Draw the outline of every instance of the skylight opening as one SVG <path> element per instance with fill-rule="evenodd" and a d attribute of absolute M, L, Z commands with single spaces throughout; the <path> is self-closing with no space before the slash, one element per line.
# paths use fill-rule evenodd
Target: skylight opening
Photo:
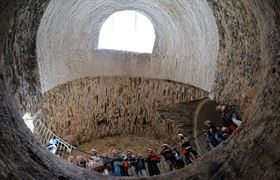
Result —
<path fill-rule="evenodd" d="M 102 26 L 100 31 L 98 49 L 111 49 L 116 50 L 137 52 L 146 53 L 152 53 L 154 47 L 155 37 L 155 31 L 153 26 L 150 20 L 144 15 L 138 12 L 134 11 L 120 11 L 113 14 L 106 20 Z"/>

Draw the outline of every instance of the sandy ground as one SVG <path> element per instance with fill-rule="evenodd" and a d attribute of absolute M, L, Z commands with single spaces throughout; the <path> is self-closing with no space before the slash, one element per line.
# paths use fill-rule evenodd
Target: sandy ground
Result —
<path fill-rule="evenodd" d="M 130 136 L 117 136 L 101 138 L 94 138 L 92 139 L 88 142 L 82 144 L 77 148 L 79 149 L 88 152 L 93 148 L 97 150 L 99 155 L 102 155 L 107 154 L 112 157 L 112 153 L 111 153 L 113 149 L 120 149 L 122 153 L 126 153 L 129 150 L 133 152 L 135 154 L 145 156 L 147 148 L 152 148 L 155 152 L 159 153 L 161 145 L 164 143 L 168 144 L 168 142 L 166 142 L 162 139 L 156 139 L 153 137 L 143 137 L 128 135 Z M 174 146 L 174 143 L 169 145 Z"/>

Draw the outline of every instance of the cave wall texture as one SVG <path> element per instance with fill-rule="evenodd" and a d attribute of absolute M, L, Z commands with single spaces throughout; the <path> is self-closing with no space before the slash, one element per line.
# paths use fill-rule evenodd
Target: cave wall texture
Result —
<path fill-rule="evenodd" d="M 5 83 L 12 95 L 14 95 L 18 105 L 21 113 L 24 113 L 28 111 L 34 112 L 36 108 L 34 108 L 40 99 L 41 91 L 40 81 L 38 68 L 36 54 L 36 36 L 40 21 L 45 9 L 47 6 L 47 1 L 34 2 L 28 1 L 22 1 L 15 4 L 13 8 L 17 9 L 14 14 L 10 21 L 7 21 L 10 27 L 8 32 L 6 41 L 0 41 L 5 43 L 4 47 L 4 51 L 1 51 L 1 55 L 0 68 L 3 75 L 5 79 Z"/>
<path fill-rule="evenodd" d="M 103 137 L 117 135 L 131 134 L 143 136 L 154 136 L 164 138 L 168 138 L 166 123 L 156 118 L 156 112 L 162 106 L 181 102 L 183 103 L 208 97 L 208 93 L 200 89 L 184 84 L 176 82 L 156 79 L 134 78 L 121 78 L 100 77 L 92 78 L 80 79 L 70 82 L 48 91 L 44 94 L 42 102 L 45 119 L 51 130 L 62 137 L 69 137 L 77 143 L 82 143 L 94 137 Z"/>
<path fill-rule="evenodd" d="M 219 50 L 216 68 L 214 82 L 211 90 L 217 101 L 226 103 L 235 102 L 241 109 L 244 120 L 241 128 L 226 142 L 222 144 L 216 149 L 206 154 L 195 164 L 184 169 L 153 178 L 154 179 L 280 179 L 280 173 L 280 152 L 278 140 L 280 136 L 280 114 L 279 110 L 280 104 L 280 83 L 279 32 L 280 16 L 279 11 L 280 5 L 278 0 L 249 0 L 245 1 L 239 0 L 208 0 L 217 24 L 219 39 Z M 19 109 L 24 110 L 31 107 L 33 102 L 32 98 L 36 98 L 41 92 L 38 74 L 40 69 L 36 62 L 35 44 L 36 40 L 35 33 L 48 2 L 36 0 L 1 0 L 0 5 L 0 26 L 0 50 L 1 54 L 0 79 L 0 142 L 0 179 L 7 179 L 77 179 L 102 178 L 98 175 L 90 173 L 68 164 L 46 152 L 29 131 L 20 117 Z M 164 4 L 159 1 L 148 1 L 152 3 L 159 3 L 168 10 L 173 5 L 180 5 L 172 2 Z M 183 79 L 185 74 L 177 68 L 170 69 Z M 141 9 L 141 5 L 136 7 L 141 11 L 154 13 L 148 7 Z M 185 11 L 169 11 L 180 17 L 184 15 Z M 174 42 L 177 42 L 178 34 L 174 32 Z M 177 50 L 181 52 L 184 48 L 180 46 Z M 174 44 L 164 44 L 165 48 Z M 102 10 L 102 3 L 100 3 L 100 10 Z M 181 3 L 188 2 L 182 0 Z M 138 1 L 134 1 L 137 6 Z"/>

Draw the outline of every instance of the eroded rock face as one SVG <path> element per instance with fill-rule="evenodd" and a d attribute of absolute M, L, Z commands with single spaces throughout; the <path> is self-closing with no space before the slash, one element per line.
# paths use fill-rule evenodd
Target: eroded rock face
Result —
<path fill-rule="evenodd" d="M 156 113 L 159 107 L 173 103 L 184 102 L 200 99 L 207 97 L 208 93 L 200 89 L 181 83 L 170 81 L 140 78 L 97 78 L 92 78 L 80 79 L 63 85 L 53 89 L 43 95 L 44 116 L 49 126 L 54 132 L 63 137 L 70 135 L 80 143 L 95 137 L 103 137 L 115 135 L 128 134 L 147 136 L 155 136 L 161 138 L 168 138 L 167 126 L 163 119 L 156 118 Z"/>
<path fill-rule="evenodd" d="M 36 47 L 35 43 L 37 31 L 41 19 L 46 7 L 48 6 L 47 0 L 41 1 L 21 1 L 15 4 L 14 7 L 16 10 L 13 17 L 9 22 L 9 30 L 6 35 L 7 39 L 5 42 L 4 51 L 1 51 L 1 55 L 0 68 L 6 85 L 10 92 L 15 98 L 21 113 L 23 114 L 26 112 L 32 112 L 36 111 L 36 105 L 40 98 L 41 90 L 38 67 L 36 55 Z"/>
<path fill-rule="evenodd" d="M 253 2 L 247 1 L 248 2 L 236 1 L 229 1 L 217 2 L 213 0 L 209 0 L 209 4 L 211 5 L 214 15 L 215 14 L 220 36 L 220 49 L 216 72 L 216 80 L 213 91 L 218 101 L 220 101 L 234 104 L 238 104 L 243 111 L 247 109 L 250 105 L 257 92 L 257 88 L 260 84 L 261 72 L 263 72 L 265 68 L 263 60 L 261 58 L 261 36 L 259 27 L 260 23 L 257 19 L 257 10 L 253 10 L 251 6 Z"/>
<path fill-rule="evenodd" d="M 279 110 L 280 104 L 280 86 L 279 32 L 280 6 L 278 0 L 250 0 L 246 1 L 232 0 L 222 0 L 218 1 L 208 0 L 214 14 L 219 31 L 220 45 L 218 64 L 216 68 L 217 74 L 213 93 L 218 100 L 226 103 L 233 101 L 242 108 L 243 116 L 245 120 L 242 126 L 229 141 L 221 145 L 215 150 L 206 154 L 193 166 L 158 177 L 153 179 L 279 179 L 280 175 L 279 144 L 277 140 L 280 139 L 280 114 Z M 4 78 L 5 70 L 10 69 L 16 71 L 15 61 L 11 60 L 1 68 L 0 75 L 0 135 L 0 150 L 1 154 L 0 165 L 0 179 L 56 179 L 66 177 L 74 179 L 102 178 L 66 164 L 44 151 L 24 125 L 14 105 L 20 103 L 13 101 L 14 97 L 9 95 L 14 93 L 19 81 L 11 81 L 8 76 Z M 0 5 L 0 17 L 1 21 L 0 38 L 0 50 L 3 57 L 3 43 L 10 40 L 7 36 L 10 22 L 22 8 L 27 14 L 32 12 L 31 4 L 44 3 L 43 1 L 31 1 L 1 0 Z M 38 16 L 29 16 L 14 22 L 19 24 L 26 20 L 40 19 L 39 13 L 35 12 Z M 20 80 L 21 73 L 14 73 L 16 78 Z M 24 91 L 25 85 L 19 86 L 20 91 Z M 24 43 L 19 46 L 26 46 L 31 47 L 29 43 Z M 178 11 L 178 17 L 185 13 L 182 11 Z M 22 32 L 15 29 L 15 34 Z M 14 3 L 21 4 L 15 8 Z M 5 61 L 1 57 L 1 65 Z M 172 44 L 165 44 L 166 48 Z M 26 36 L 31 32 L 27 31 Z M 26 81 L 31 86 L 30 82 Z"/>

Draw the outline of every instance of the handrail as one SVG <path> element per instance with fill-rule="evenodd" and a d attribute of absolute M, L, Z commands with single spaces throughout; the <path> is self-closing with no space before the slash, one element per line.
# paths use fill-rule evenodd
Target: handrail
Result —
<path fill-rule="evenodd" d="M 41 110 L 37 112 L 33 119 L 34 120 L 33 125 L 34 123 L 34 134 L 43 145 L 46 146 L 49 140 L 54 138 L 59 140 L 58 147 L 58 155 L 64 159 L 68 158 L 67 157 L 66 155 L 76 155 L 78 151 L 80 156 L 82 154 L 83 154 L 100 157 L 101 158 L 105 158 L 105 157 L 97 155 L 94 155 L 90 153 L 77 149 L 76 147 L 65 141 L 53 132 L 47 127 L 47 125 L 42 122 L 43 116 L 43 114 Z M 203 134 L 204 134 L 204 132 L 195 137 L 190 141 L 189 142 L 191 143 Z M 108 158 L 113 159 L 115 158 L 108 157 Z M 62 150 L 64 152 L 59 152 Z M 61 146 L 63 146 L 62 148 L 61 150 Z M 66 153 L 65 151 L 66 149 Z M 68 149 L 68 153 L 67 151 Z"/>
<path fill-rule="evenodd" d="M 66 155 L 75 155 L 79 152 L 79 155 L 84 154 L 88 155 L 95 156 L 95 155 L 92 154 L 78 149 L 73 145 L 65 141 L 60 137 L 50 130 L 45 123 L 42 122 L 43 116 L 42 110 L 39 110 L 35 115 L 33 118 L 34 130 L 34 134 L 41 143 L 45 146 L 47 145 L 48 141 L 49 140 L 53 138 L 57 139 L 59 141 L 58 150 L 59 152 L 61 149 L 61 146 L 65 147 L 62 150 L 68 150 L 68 154 L 65 152 L 61 153 L 60 151 L 58 154 L 59 156 L 65 159 L 67 158 Z M 104 158 L 106 157 L 96 155 L 97 157 Z M 114 158 L 109 158 L 112 159 Z"/>
<path fill-rule="evenodd" d="M 45 146 L 47 145 L 50 139 L 54 139 L 54 138 L 58 140 L 57 151 L 59 156 L 65 159 L 67 158 L 66 156 L 68 152 L 74 153 L 77 149 L 76 147 L 65 141 L 53 132 L 47 127 L 47 125 L 42 122 L 43 114 L 41 110 L 36 113 L 36 114 L 33 118 L 34 130 L 34 134 L 41 143 Z"/>

